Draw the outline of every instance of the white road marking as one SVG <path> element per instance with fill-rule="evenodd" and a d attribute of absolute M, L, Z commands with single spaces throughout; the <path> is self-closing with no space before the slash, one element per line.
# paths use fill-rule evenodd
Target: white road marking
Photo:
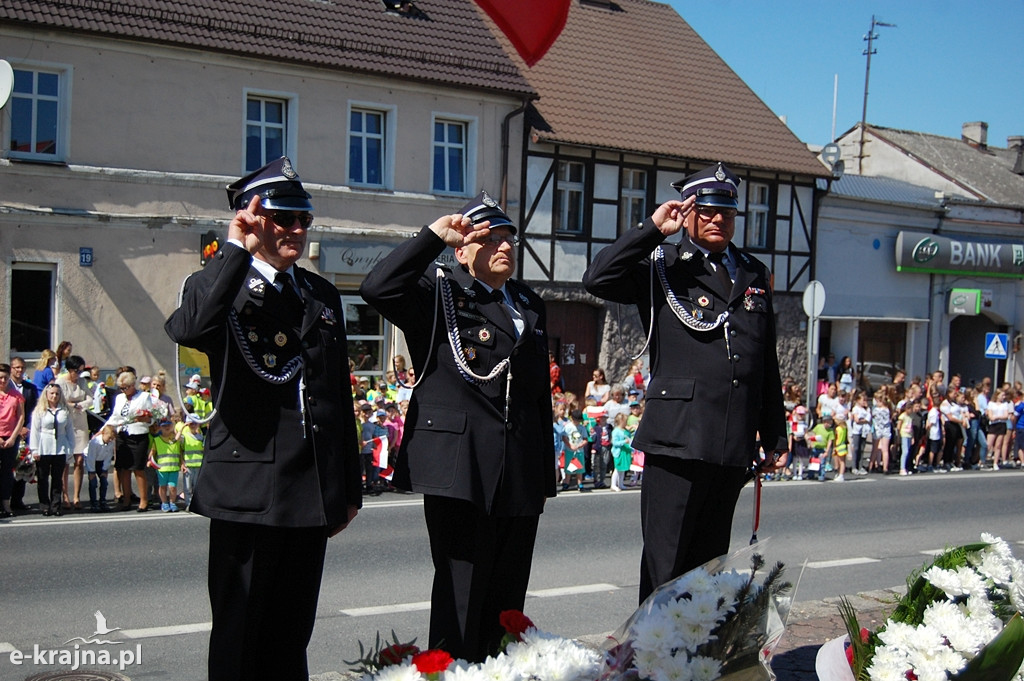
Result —
<path fill-rule="evenodd" d="M 404 603 L 381 606 L 372 606 L 357 608 L 344 609 L 340 611 L 343 614 L 354 617 L 410 612 L 430 609 L 430 601 L 422 601 L 418 602 Z"/>
<path fill-rule="evenodd" d="M 611 584 L 603 583 L 584 585 L 536 590 L 528 590 L 527 596 L 538 598 L 558 597 L 568 595 L 573 595 L 602 592 L 607 591 L 618 590 L 619 587 Z"/>
<path fill-rule="evenodd" d="M 119 523 L 150 519 L 168 519 L 172 518 L 193 519 L 198 519 L 203 517 L 196 514 L 180 511 L 176 513 L 166 513 L 158 511 L 151 511 L 141 515 L 133 511 L 130 512 L 90 515 L 70 515 L 59 519 L 47 518 L 43 516 L 21 516 L 14 522 L 5 523 L 4 528 L 35 528 L 66 525 Z"/>
<path fill-rule="evenodd" d="M 195 633 L 208 632 L 212 629 L 212 622 L 203 622 L 191 624 L 175 625 L 160 627 L 132 629 L 122 630 L 118 633 L 122 636 L 129 639 L 137 639 L 179 635 Z"/>
<path fill-rule="evenodd" d="M 814 569 L 838 567 L 866 564 L 880 562 L 880 559 L 865 557 L 854 557 L 856 558 L 839 559 L 827 561 L 815 561 L 806 563 L 806 567 Z"/>

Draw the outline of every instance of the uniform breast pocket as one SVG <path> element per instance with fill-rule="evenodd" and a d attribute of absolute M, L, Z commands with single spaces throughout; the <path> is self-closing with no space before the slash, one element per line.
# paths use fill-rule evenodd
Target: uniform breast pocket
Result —
<path fill-rule="evenodd" d="M 651 380 L 646 395 L 646 407 L 643 422 L 647 424 L 646 432 L 649 439 L 661 445 L 686 448 L 689 434 L 694 425 L 690 421 L 694 412 L 695 378 L 659 377 Z"/>

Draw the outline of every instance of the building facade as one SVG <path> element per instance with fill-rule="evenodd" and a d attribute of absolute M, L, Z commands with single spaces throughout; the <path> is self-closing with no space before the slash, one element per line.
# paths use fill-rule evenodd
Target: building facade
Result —
<path fill-rule="evenodd" d="M 366 2 L 281 2 L 239 19 L 238 6 L 216 0 L 170 0 L 145 4 L 21 0 L 0 7 L 0 55 L 15 68 L 15 89 L 0 121 L 0 308 L 9 312 L 0 332 L 5 354 L 32 357 L 68 338 L 87 361 L 108 369 L 130 363 L 146 374 L 162 367 L 173 374 L 177 353 L 163 331 L 163 320 L 175 308 L 182 279 L 200 267 L 200 248 L 205 234 L 225 235 L 230 220 L 225 185 L 280 154 L 290 156 L 317 208 L 303 264 L 335 282 L 344 297 L 351 355 L 359 373 L 379 373 L 388 350 L 384 321 L 355 295 L 357 287 L 378 254 L 441 214 L 453 212 L 485 186 L 496 194 L 518 162 L 502 146 L 518 142 L 514 116 L 535 93 L 494 38 L 481 13 L 470 0 L 439 0 L 428 14 L 406 5 L 400 12 Z"/>

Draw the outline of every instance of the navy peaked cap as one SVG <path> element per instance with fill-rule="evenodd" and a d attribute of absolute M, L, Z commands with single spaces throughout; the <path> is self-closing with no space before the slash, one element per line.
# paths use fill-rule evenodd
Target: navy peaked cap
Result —
<path fill-rule="evenodd" d="M 492 197 L 486 191 L 482 191 L 460 209 L 460 213 L 471 220 L 474 225 L 486 221 L 490 221 L 489 228 L 506 227 L 514 236 L 518 230 L 509 217 Z"/>
<path fill-rule="evenodd" d="M 226 187 L 230 206 L 235 211 L 246 207 L 254 195 L 261 195 L 261 204 L 265 209 L 279 210 L 312 211 L 311 195 L 304 190 L 299 177 L 288 158 L 283 156 L 244 176 Z"/>
<path fill-rule="evenodd" d="M 679 191 L 683 200 L 691 196 L 696 196 L 695 204 L 700 205 L 737 208 L 738 186 L 742 180 L 720 162 L 695 173 L 670 185 Z"/>

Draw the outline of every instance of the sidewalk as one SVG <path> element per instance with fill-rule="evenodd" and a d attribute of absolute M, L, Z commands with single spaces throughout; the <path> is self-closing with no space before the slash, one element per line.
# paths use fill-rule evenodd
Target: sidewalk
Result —
<path fill-rule="evenodd" d="M 839 597 L 818 601 L 796 602 L 791 612 L 786 631 L 772 660 L 772 668 L 780 681 L 816 681 L 815 658 L 819 647 L 828 640 L 845 635 L 846 629 L 838 610 Z M 860 625 L 865 628 L 874 629 L 881 625 L 885 616 L 894 606 L 895 602 L 902 594 L 902 589 L 884 589 L 855 595 L 848 597 L 857 613 Z"/>
<path fill-rule="evenodd" d="M 796 602 L 791 612 L 785 633 L 772 660 L 772 668 L 780 681 L 816 681 L 815 660 L 818 649 L 825 641 L 847 634 L 838 609 L 839 597 L 816 601 Z M 859 621 L 862 627 L 874 629 L 879 626 L 903 591 L 895 589 L 883 589 L 849 596 L 849 600 L 857 612 Z M 309 677 L 311 681 L 349 681 L 357 679 L 357 675 L 340 672 L 330 672 Z M 599 648 L 607 634 L 580 637 L 581 642 Z"/>

